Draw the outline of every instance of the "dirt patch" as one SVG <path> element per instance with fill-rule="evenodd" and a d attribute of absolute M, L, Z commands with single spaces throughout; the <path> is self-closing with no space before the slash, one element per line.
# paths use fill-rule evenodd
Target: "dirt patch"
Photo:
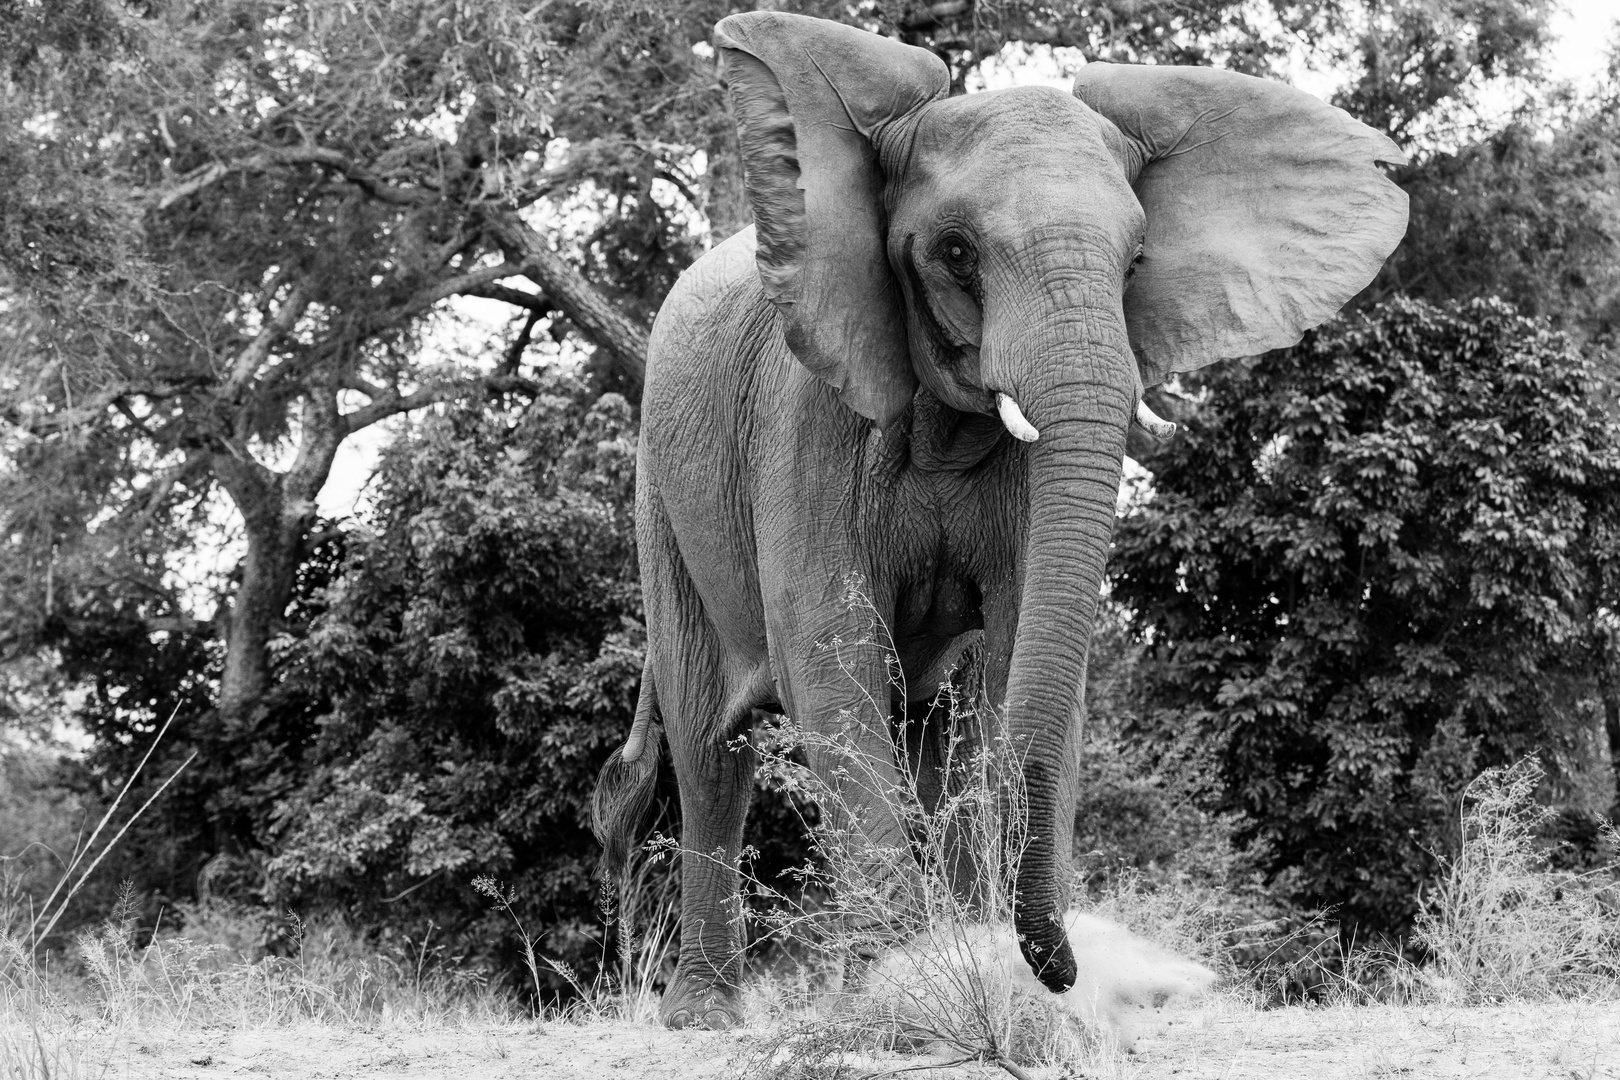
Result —
<path fill-rule="evenodd" d="M 1620 1080 L 1620 1003 L 1451 1008 L 1335 1007 L 1257 1011 L 1238 1002 L 1218 999 L 1208 1005 L 1164 1010 L 1157 1028 L 1144 1035 L 1135 1054 L 1103 1054 L 1083 1068 L 1085 1077 L 1177 1080 L 1271 1078 L 1322 1080 L 1376 1077 Z M 681 1033 L 617 1022 L 613 1024 L 421 1030 L 402 1025 L 361 1030 L 320 1027 L 152 1032 L 93 1038 L 80 1058 L 84 1075 L 133 1080 L 210 1080 L 214 1078 L 417 1080 L 452 1078 L 547 1080 L 698 1080 L 759 1074 L 758 1033 Z M 920 1073 L 941 1078 L 1006 1077 L 1001 1071 L 975 1065 Z M 924 1064 L 918 1058 L 862 1062 L 877 1071 Z"/>
<path fill-rule="evenodd" d="M 1373 1077 L 1474 1078 L 1588 1080 L 1620 1077 L 1620 1004 L 1559 1004 L 1481 1008 L 1379 1006 L 1287 1009 L 1264 1012 L 1219 1005 L 1188 1012 L 1166 1030 L 1139 1044 L 1141 1062 L 1127 1065 L 1121 1075 L 1149 1078 L 1304 1078 L 1308 1080 Z"/>
<path fill-rule="evenodd" d="M 196 1080 L 230 1077 L 282 1080 L 363 1077 L 367 1080 L 422 1080 L 441 1077 L 518 1078 L 525 1080 L 608 1080 L 619 1077 L 646 1077 L 650 1080 L 700 1080 L 738 1075 L 731 1062 L 744 1040 L 740 1036 L 674 1032 L 626 1024 L 575 1025 L 551 1024 L 537 1029 L 531 1026 L 415 1031 L 406 1028 L 380 1027 L 368 1030 L 310 1027 L 158 1033 L 120 1039 L 118 1051 L 104 1056 L 108 1078 Z"/>

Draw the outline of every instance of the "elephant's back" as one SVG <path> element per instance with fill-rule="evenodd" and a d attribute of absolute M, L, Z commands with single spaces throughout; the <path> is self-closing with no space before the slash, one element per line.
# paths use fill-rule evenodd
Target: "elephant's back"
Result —
<path fill-rule="evenodd" d="M 643 439 L 674 449 L 701 429 L 708 456 L 721 449 L 720 444 L 735 438 L 738 453 L 749 441 L 763 380 L 769 382 L 791 361 L 774 308 L 765 297 L 755 263 L 755 230 L 751 225 L 712 249 L 684 271 L 662 305 L 650 336 L 643 402 Z"/>
<path fill-rule="evenodd" d="M 649 342 L 648 381 L 671 375 L 684 366 L 731 368 L 759 363 L 762 351 L 786 351 L 773 305 L 767 300 L 757 271 L 755 228 L 750 225 L 706 253 L 682 273 L 659 310 Z"/>
<path fill-rule="evenodd" d="M 672 541 L 728 651 L 746 666 L 763 660 L 765 644 L 754 535 L 754 488 L 763 416 L 771 415 L 793 361 L 782 338 L 774 308 L 765 297 L 754 262 L 754 231 L 751 227 L 717 246 L 685 271 L 662 305 L 651 336 L 643 395 L 638 475 L 638 539 L 644 553 Z"/>

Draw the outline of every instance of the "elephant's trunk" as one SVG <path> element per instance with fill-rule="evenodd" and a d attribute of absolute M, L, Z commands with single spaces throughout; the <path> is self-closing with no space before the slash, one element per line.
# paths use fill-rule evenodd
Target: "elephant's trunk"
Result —
<path fill-rule="evenodd" d="M 1094 337 L 1043 349 L 1040 359 L 1013 366 L 1022 372 L 1016 392 L 1040 438 L 1029 447 L 1029 509 L 1019 619 L 1005 698 L 1008 733 L 1022 760 L 1027 823 L 1015 894 L 1015 924 L 1025 959 L 1045 985 L 1059 992 L 1075 983 L 1075 964 L 1062 921 L 1070 863 L 1076 772 L 1074 748 L 1087 655 L 1113 525 L 1125 437 L 1134 406 L 1132 381 L 1119 374 L 1131 360 L 1122 327 L 1101 343 Z"/>

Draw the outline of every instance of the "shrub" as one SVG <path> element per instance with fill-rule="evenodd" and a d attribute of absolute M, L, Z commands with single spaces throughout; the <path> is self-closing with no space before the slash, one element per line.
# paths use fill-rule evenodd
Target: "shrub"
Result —
<path fill-rule="evenodd" d="M 643 640 L 630 522 L 634 444 L 629 406 L 615 394 L 598 398 L 572 379 L 556 377 L 521 415 L 485 406 L 431 414 L 404 431 L 383 454 L 370 526 L 352 530 L 346 557 L 304 639 L 289 643 L 285 695 L 313 714 L 312 737 L 298 749 L 263 840 L 269 850 L 268 889 L 275 904 L 342 910 L 395 936 L 418 937 L 432 920 L 471 954 L 520 973 L 524 962 L 502 925 L 507 915 L 487 909 L 469 884 L 476 874 L 502 878 L 523 923 L 545 937 L 545 952 L 576 968 L 593 970 L 602 954 L 592 873 L 597 853 L 588 828 L 587 802 L 600 763 L 629 728 L 641 671 Z M 542 992 L 568 993 L 567 980 L 542 967 Z"/>
<path fill-rule="evenodd" d="M 1208 778 L 1204 808 L 1238 817 L 1238 841 L 1289 901 L 1335 908 L 1348 933 L 1401 932 L 1415 913 L 1417 888 L 1437 870 L 1430 853 L 1455 847 L 1455 799 L 1479 770 L 1538 749 L 1557 774 L 1570 772 L 1602 710 L 1593 707 L 1613 649 L 1601 612 L 1615 609 L 1620 553 L 1620 427 L 1599 404 L 1594 366 L 1562 337 L 1491 300 L 1442 309 L 1397 299 L 1359 320 L 1329 325 L 1294 348 L 1224 367 L 1203 378 L 1188 433 L 1144 462 L 1153 471 L 1148 493 L 1120 518 L 1111 570 L 1114 597 L 1133 612 L 1144 658 L 1146 708 L 1127 732 L 1161 757 L 1191 762 Z"/>

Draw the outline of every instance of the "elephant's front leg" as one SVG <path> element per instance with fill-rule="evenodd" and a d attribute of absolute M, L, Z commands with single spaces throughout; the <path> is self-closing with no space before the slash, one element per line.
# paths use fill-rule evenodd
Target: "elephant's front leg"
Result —
<path fill-rule="evenodd" d="M 893 646 L 887 631 L 891 614 L 882 599 L 844 596 L 839 610 L 800 616 L 801 631 L 784 662 L 784 706 L 802 731 L 807 761 L 816 778 L 824 846 L 844 913 L 841 930 L 857 962 L 869 959 L 891 945 L 896 936 L 918 928 L 923 913 L 919 871 L 905 819 L 916 805 L 916 787 L 899 763 L 891 725 L 892 702 L 900 696 Z"/>

